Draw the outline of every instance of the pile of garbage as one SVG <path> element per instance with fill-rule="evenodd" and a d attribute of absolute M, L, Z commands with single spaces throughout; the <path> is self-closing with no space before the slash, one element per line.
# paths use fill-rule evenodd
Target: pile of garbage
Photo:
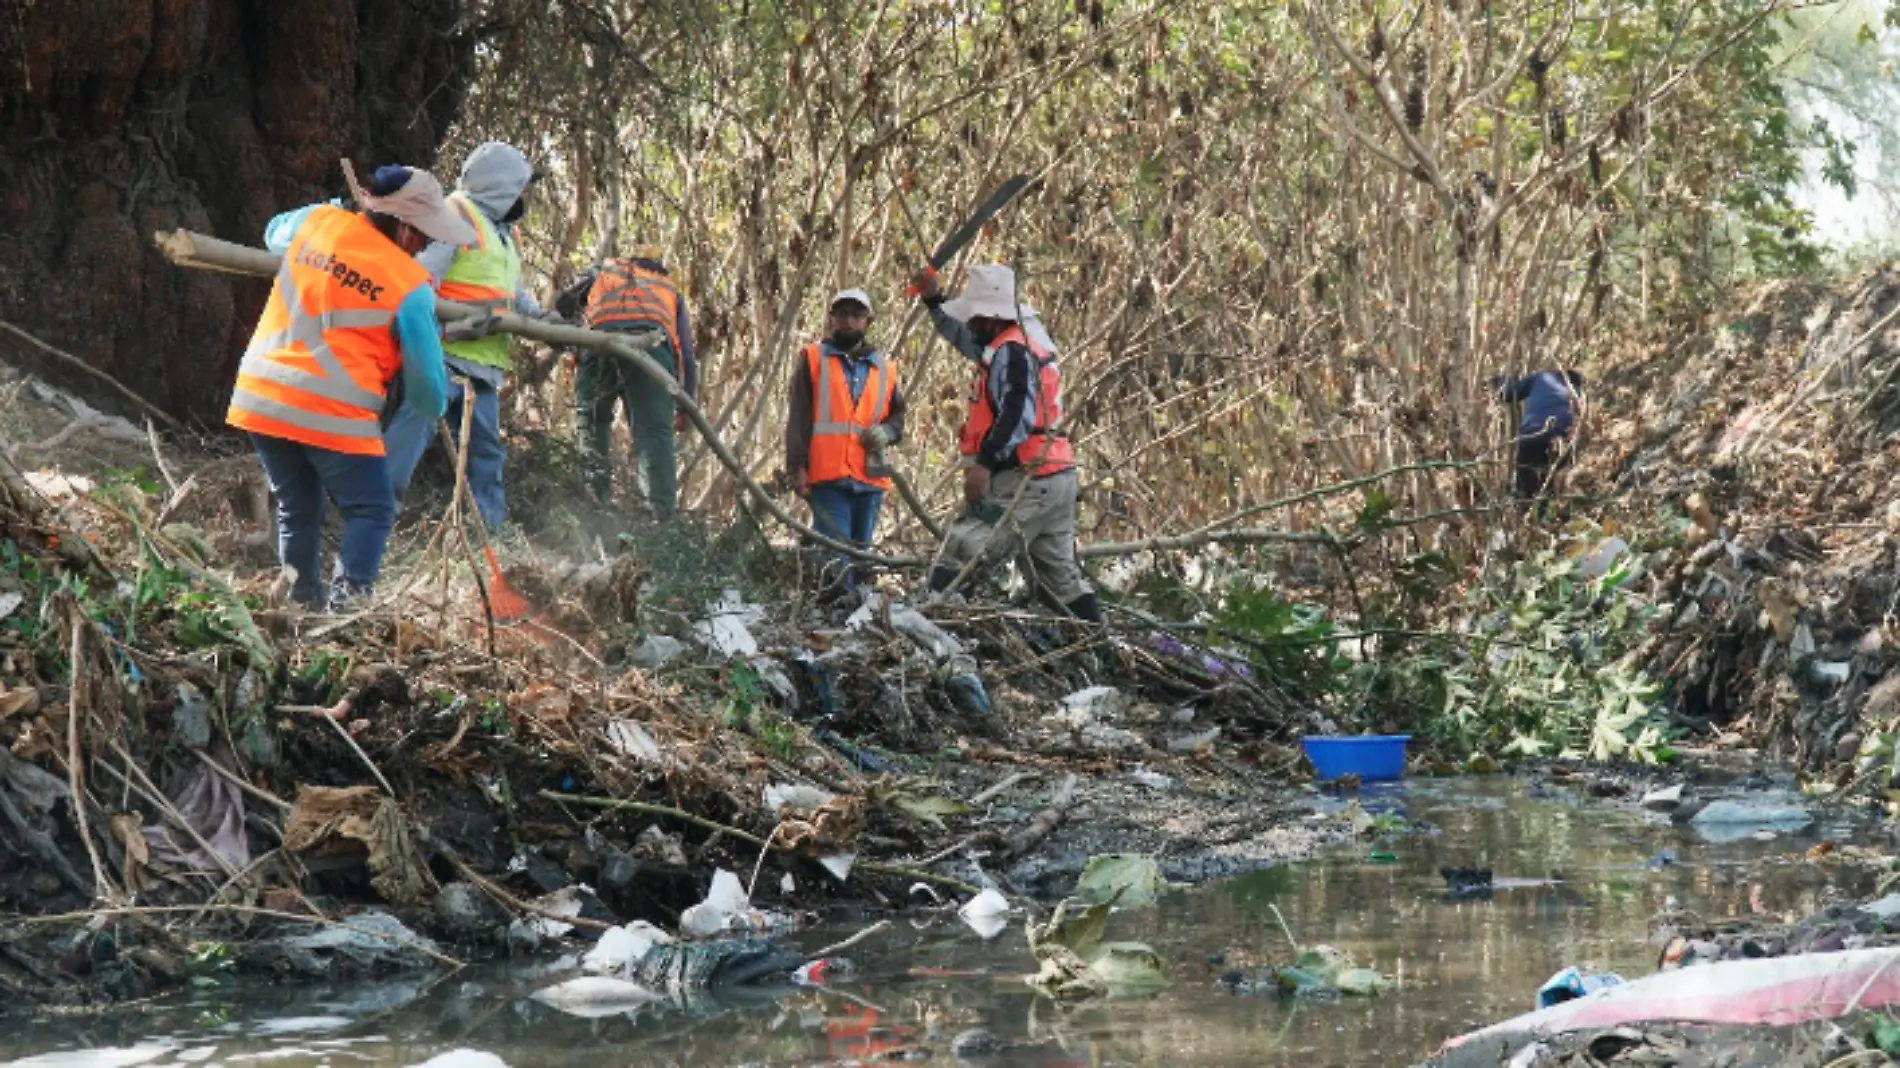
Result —
<path fill-rule="evenodd" d="M 661 921 L 680 938 L 747 941 L 842 900 L 891 907 L 955 907 L 987 929 L 1053 880 L 1049 866 L 1016 876 L 1104 780 L 1159 796 L 1193 779 L 1242 777 L 1232 746 L 1289 743 L 1307 724 L 1268 681 L 1208 670 L 1208 649 L 1118 645 L 1120 664 L 1081 655 L 1062 621 L 992 603 L 920 607 L 878 591 L 847 615 L 828 614 L 801 590 L 730 584 L 695 598 L 654 594 L 667 569 L 629 549 L 583 564 L 504 546 L 504 572 L 533 608 L 524 622 L 496 624 L 454 539 L 404 530 L 375 602 L 350 617 L 306 617 L 284 605 L 285 584 L 251 526 L 263 521 L 236 478 L 231 494 L 196 493 L 197 478 L 236 477 L 228 460 L 190 467 L 158 454 L 167 485 L 125 474 L 95 480 L 0 470 L 0 908 L 12 929 L 0 939 L 0 988 L 17 1005 L 136 997 L 184 980 L 199 963 L 189 945 L 218 945 L 221 965 L 299 977 L 345 978 L 547 948 Z M 680 987 L 794 963 L 780 948 L 741 945 L 711 952 L 660 950 L 597 977 Z"/>
<path fill-rule="evenodd" d="M 1841 786 L 1885 784 L 1892 769 L 1894 725 L 1900 718 L 1900 683 L 1892 682 L 1895 607 L 1900 595 L 1900 484 L 1886 447 L 1900 420 L 1900 269 L 1885 266 L 1835 289 L 1804 281 L 1763 284 L 1722 327 L 1685 346 L 1666 339 L 1597 377 L 1593 424 L 1576 483 L 1611 494 L 1627 515 L 1661 515 L 1664 529 L 1638 537 L 1650 556 L 1660 617 L 1641 661 L 1674 694 L 1676 722 L 1713 731 L 1737 729 L 1769 751 Z"/>

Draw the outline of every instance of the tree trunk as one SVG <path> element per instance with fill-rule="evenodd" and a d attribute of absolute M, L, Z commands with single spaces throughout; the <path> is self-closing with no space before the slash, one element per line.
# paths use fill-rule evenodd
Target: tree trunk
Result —
<path fill-rule="evenodd" d="M 37 0 L 0 13 L 0 317 L 119 379 L 165 412 L 219 425 L 237 364 L 270 283 L 169 267 L 148 238 L 155 231 L 186 227 L 256 244 L 273 214 L 344 192 L 337 160 L 347 156 L 363 171 L 391 161 L 430 167 L 467 84 L 474 41 L 452 35 L 461 13 L 461 0 L 419 0 L 398 4 L 343 0 Z M 107 405 L 127 406 L 75 373 L 35 361 L 32 368 Z M 0 356 L 27 363 L 26 349 L 7 345 Z"/>

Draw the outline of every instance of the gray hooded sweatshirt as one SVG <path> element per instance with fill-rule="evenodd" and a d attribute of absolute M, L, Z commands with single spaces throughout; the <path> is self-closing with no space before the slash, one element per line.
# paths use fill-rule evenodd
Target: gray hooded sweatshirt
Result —
<path fill-rule="evenodd" d="M 487 142 L 477 147 L 467 158 L 462 169 L 457 191 L 467 197 L 497 229 L 503 242 L 512 246 L 511 227 L 503 220 L 522 196 L 532 177 L 532 168 L 522 152 L 503 142 Z M 432 283 L 438 289 L 458 250 L 458 246 L 432 241 L 417 257 L 418 263 L 431 273 Z M 471 363 L 449 355 L 446 362 L 455 370 L 493 387 L 498 387 L 506 377 L 500 370 Z M 525 286 L 519 286 L 515 295 L 513 311 L 526 317 L 539 318 L 546 313 Z"/>

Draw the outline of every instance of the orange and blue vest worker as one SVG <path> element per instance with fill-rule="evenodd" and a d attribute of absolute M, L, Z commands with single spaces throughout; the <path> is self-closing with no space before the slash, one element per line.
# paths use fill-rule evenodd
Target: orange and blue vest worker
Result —
<path fill-rule="evenodd" d="M 968 411 L 957 445 L 964 467 L 965 515 L 951 524 L 929 580 L 932 591 L 948 592 L 972 558 L 996 564 L 1015 554 L 1023 559 L 1029 579 L 1083 621 L 1101 622 L 1101 611 L 1095 592 L 1083 581 L 1075 553 L 1075 515 L 1078 489 L 1073 448 L 1062 428 L 1061 383 L 1056 352 L 1033 307 L 1017 297 L 1014 272 L 1008 266 L 994 264 L 972 267 L 964 294 L 952 301 L 945 298 L 932 271 L 918 277 L 917 286 L 939 335 L 974 364 Z"/>
<path fill-rule="evenodd" d="M 426 171 L 390 165 L 374 172 L 368 192 L 351 182 L 357 206 L 351 211 L 336 202 L 312 205 L 275 217 L 265 232 L 265 244 L 284 258 L 263 314 L 241 362 L 226 421 L 249 434 L 276 499 L 279 562 L 295 571 L 291 596 L 306 607 L 332 606 L 366 592 L 376 579 L 396 511 L 380 423 L 390 383 L 400 375 L 407 404 L 440 417 L 447 384 L 429 274 L 412 256 L 430 240 L 467 240 L 467 229 L 447 204 L 438 181 Z M 322 512 L 327 495 L 345 518 L 334 578 L 327 592 L 320 576 Z"/>
<path fill-rule="evenodd" d="M 784 467 L 811 508 L 815 529 L 828 536 L 866 549 L 872 544 L 884 494 L 894 486 L 883 450 L 901 439 L 906 411 L 896 364 L 867 341 L 866 333 L 874 315 L 870 298 L 862 289 L 846 289 L 834 295 L 828 308 L 826 339 L 804 347 L 795 363 L 789 389 Z M 856 589 L 857 577 L 846 558 L 840 558 L 844 590 Z"/>
<path fill-rule="evenodd" d="M 579 355 L 575 386 L 575 420 L 585 478 L 596 499 L 605 504 L 612 500 L 611 438 L 616 409 L 624 407 L 633 444 L 641 496 L 648 509 L 659 518 L 674 515 L 677 505 L 676 433 L 684 429 L 685 418 L 661 384 L 606 350 L 588 350 Z M 657 329 L 665 339 L 646 348 L 646 357 L 674 376 L 687 397 L 697 399 L 698 376 L 693 331 L 685 300 L 667 271 L 659 248 L 647 245 L 628 257 L 612 257 L 586 272 L 556 298 L 556 308 L 564 315 L 579 315 L 589 328 L 614 333 L 643 333 Z"/>

